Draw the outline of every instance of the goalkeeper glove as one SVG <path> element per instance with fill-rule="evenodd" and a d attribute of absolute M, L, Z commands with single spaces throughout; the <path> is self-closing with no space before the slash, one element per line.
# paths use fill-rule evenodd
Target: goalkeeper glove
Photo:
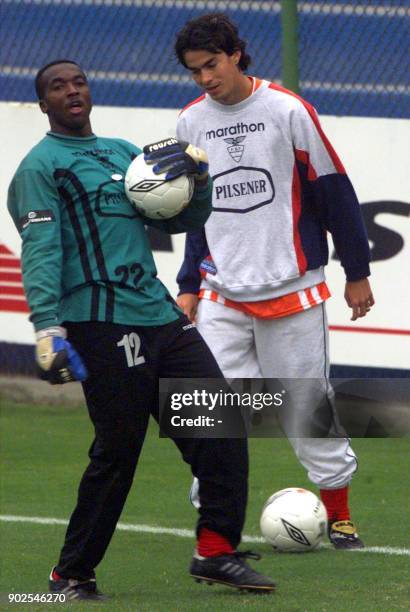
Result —
<path fill-rule="evenodd" d="M 156 164 L 152 167 L 155 174 L 159 174 L 166 172 L 165 180 L 171 180 L 181 175 L 192 175 L 196 180 L 203 181 L 207 180 L 209 167 L 208 158 L 206 152 L 186 142 L 180 141 L 174 138 L 170 138 L 147 145 L 143 148 L 144 156 L 144 160 L 149 164 Z"/>
<path fill-rule="evenodd" d="M 57 326 L 44 329 L 36 333 L 36 358 L 40 379 L 49 381 L 52 384 L 61 384 L 73 381 L 81 381 L 86 379 L 88 374 L 86 369 L 79 355 L 72 346 L 66 339 L 66 330 L 61 327 Z"/>

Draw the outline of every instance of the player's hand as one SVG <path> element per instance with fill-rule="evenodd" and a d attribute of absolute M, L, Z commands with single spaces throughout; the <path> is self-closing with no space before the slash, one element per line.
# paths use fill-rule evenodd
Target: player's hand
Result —
<path fill-rule="evenodd" d="M 179 141 L 173 137 L 150 144 L 146 145 L 143 149 L 145 162 L 154 164 L 153 169 L 155 174 L 166 172 L 166 180 L 171 180 L 182 175 L 190 175 L 200 182 L 205 182 L 208 176 L 208 170 L 209 164 L 206 152 L 199 148 L 186 142 Z"/>
<path fill-rule="evenodd" d="M 87 379 L 87 371 L 79 355 L 72 346 L 66 339 L 66 331 L 63 327 L 55 326 L 40 331 L 36 333 L 36 358 L 40 379 L 49 381 L 52 384 L 61 384 L 73 381 L 81 381 Z"/>
<path fill-rule="evenodd" d="M 182 309 L 184 313 L 192 323 L 195 323 L 196 319 L 198 304 L 199 300 L 197 294 L 191 294 L 187 293 L 185 294 L 180 294 L 176 299 L 178 306 Z"/>
<path fill-rule="evenodd" d="M 365 278 L 358 281 L 347 281 L 346 283 L 344 296 L 347 303 L 352 310 L 352 315 L 351 320 L 354 321 L 361 317 L 365 317 L 375 303 L 368 278 Z"/>

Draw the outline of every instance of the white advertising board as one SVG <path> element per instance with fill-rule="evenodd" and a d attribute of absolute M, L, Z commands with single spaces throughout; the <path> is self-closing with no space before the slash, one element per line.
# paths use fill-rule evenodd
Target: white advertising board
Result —
<path fill-rule="evenodd" d="M 363 210 L 375 259 L 371 279 L 376 305 L 368 316 L 353 323 L 349 320 L 350 312 L 343 299 L 344 275 L 338 261 L 331 259 L 327 271 L 328 284 L 334 297 L 328 301 L 328 311 L 331 334 L 331 361 L 335 364 L 389 368 L 410 368 L 410 184 L 408 143 L 410 139 L 410 121 L 400 120 L 324 116 L 322 120 L 323 128 L 340 156 L 355 187 Z M 6 211 L 7 187 L 20 160 L 48 129 L 47 121 L 36 105 L 16 103 L 0 103 L 0 123 L 3 135 L 0 156 L 0 342 L 33 343 L 33 334 L 24 305 L 24 296 L 9 295 L 7 288 L 18 286 L 19 282 L 10 282 L 19 272 L 20 239 Z M 124 138 L 140 145 L 174 134 L 178 110 L 142 109 L 95 107 L 92 116 L 94 131 L 100 135 Z M 183 256 L 184 236 L 172 236 L 172 251 L 154 252 L 160 278 L 175 296 L 176 290 L 175 277 Z M 21 310 L 9 306 L 21 300 Z"/>

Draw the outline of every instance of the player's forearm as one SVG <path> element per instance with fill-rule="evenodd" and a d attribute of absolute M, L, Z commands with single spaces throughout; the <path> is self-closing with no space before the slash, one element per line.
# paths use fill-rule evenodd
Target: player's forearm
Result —
<path fill-rule="evenodd" d="M 23 245 L 22 259 L 23 275 L 23 283 L 27 299 L 31 312 L 30 319 L 34 326 L 35 332 L 48 327 L 61 324 L 58 315 L 61 289 L 61 268 L 59 257 L 53 257 L 54 253 L 47 252 L 44 248 L 38 254 L 38 258 L 33 263 L 32 249 Z"/>
<path fill-rule="evenodd" d="M 326 229 L 331 233 L 335 248 L 345 272 L 348 281 L 357 281 L 370 275 L 369 263 L 370 259 L 370 252 L 367 235 L 356 194 L 348 177 L 342 174 L 334 174 L 318 178 L 315 182 L 314 189 L 319 201 L 319 205 Z"/>
<path fill-rule="evenodd" d="M 202 228 L 210 215 L 212 210 L 212 181 L 209 177 L 205 185 L 196 186 L 191 200 L 187 207 L 180 213 L 176 216 L 165 221 L 146 220 L 146 224 L 153 226 L 167 233 L 171 234 L 184 233 L 190 231 L 195 231 Z"/>
<path fill-rule="evenodd" d="M 192 198 L 189 204 L 178 216 L 170 220 L 181 225 L 184 229 L 181 231 L 194 231 L 199 230 L 204 226 L 212 211 L 212 181 L 209 176 L 206 184 L 196 184 Z"/>
<path fill-rule="evenodd" d="M 19 168 L 9 188 L 7 205 L 10 214 L 22 240 L 22 251 L 21 255 L 24 289 L 31 312 L 30 319 L 33 323 L 36 331 L 58 324 L 58 313 L 62 281 L 62 251 L 60 217 L 60 204 L 53 177 L 51 173 L 42 172 L 29 164 L 27 168 Z"/>
<path fill-rule="evenodd" d="M 62 275 L 62 248 L 60 236 L 59 222 L 57 218 L 55 222 L 45 225 L 40 224 L 32 227 L 28 226 L 22 233 L 22 259 L 23 281 L 26 296 L 31 312 L 30 318 L 36 331 L 59 324 L 58 313 L 61 295 Z"/>
<path fill-rule="evenodd" d="M 184 259 L 177 276 L 177 282 L 179 289 L 178 295 L 186 293 L 191 294 L 198 294 L 201 283 L 201 277 L 199 268 L 201 263 L 209 254 L 209 250 L 206 239 L 205 231 L 203 227 L 200 231 L 193 232 L 189 232 L 186 237 Z"/>

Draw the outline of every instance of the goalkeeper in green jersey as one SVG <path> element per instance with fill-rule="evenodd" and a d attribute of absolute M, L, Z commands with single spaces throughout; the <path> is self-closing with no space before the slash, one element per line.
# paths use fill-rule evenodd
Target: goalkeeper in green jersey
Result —
<path fill-rule="evenodd" d="M 171 234 L 201 228 L 211 212 L 211 185 L 204 156 L 194 160 L 184 142 L 166 163 L 170 175 L 193 174 L 196 186 L 190 204 L 176 217 L 161 222 L 142 218 L 124 195 L 124 176 L 132 159 L 142 151 L 125 140 L 96 137 L 90 125 L 91 99 L 86 75 L 74 61 L 61 60 L 45 65 L 37 74 L 35 84 L 41 111 L 48 115 L 51 131 L 24 157 L 9 187 L 8 208 L 22 239 L 23 280 L 36 336 L 36 357 L 41 377 L 54 384 L 80 380 L 96 435 L 89 452 L 90 462 L 80 483 L 77 505 L 71 517 L 58 563 L 51 571 L 49 586 L 52 592 L 65 592 L 67 599 L 103 599 L 96 586 L 95 569 L 105 554 L 130 489 L 151 413 L 158 420 L 158 378 L 222 378 L 222 374 L 204 341 L 159 281 L 144 225 L 148 224 Z M 175 442 L 201 485 L 201 506 L 197 529 L 197 547 L 190 571 L 194 578 L 257 591 L 273 591 L 274 583 L 254 570 L 243 560 L 246 553 L 237 553 L 245 516 L 248 468 L 246 439 L 179 438 Z"/>

